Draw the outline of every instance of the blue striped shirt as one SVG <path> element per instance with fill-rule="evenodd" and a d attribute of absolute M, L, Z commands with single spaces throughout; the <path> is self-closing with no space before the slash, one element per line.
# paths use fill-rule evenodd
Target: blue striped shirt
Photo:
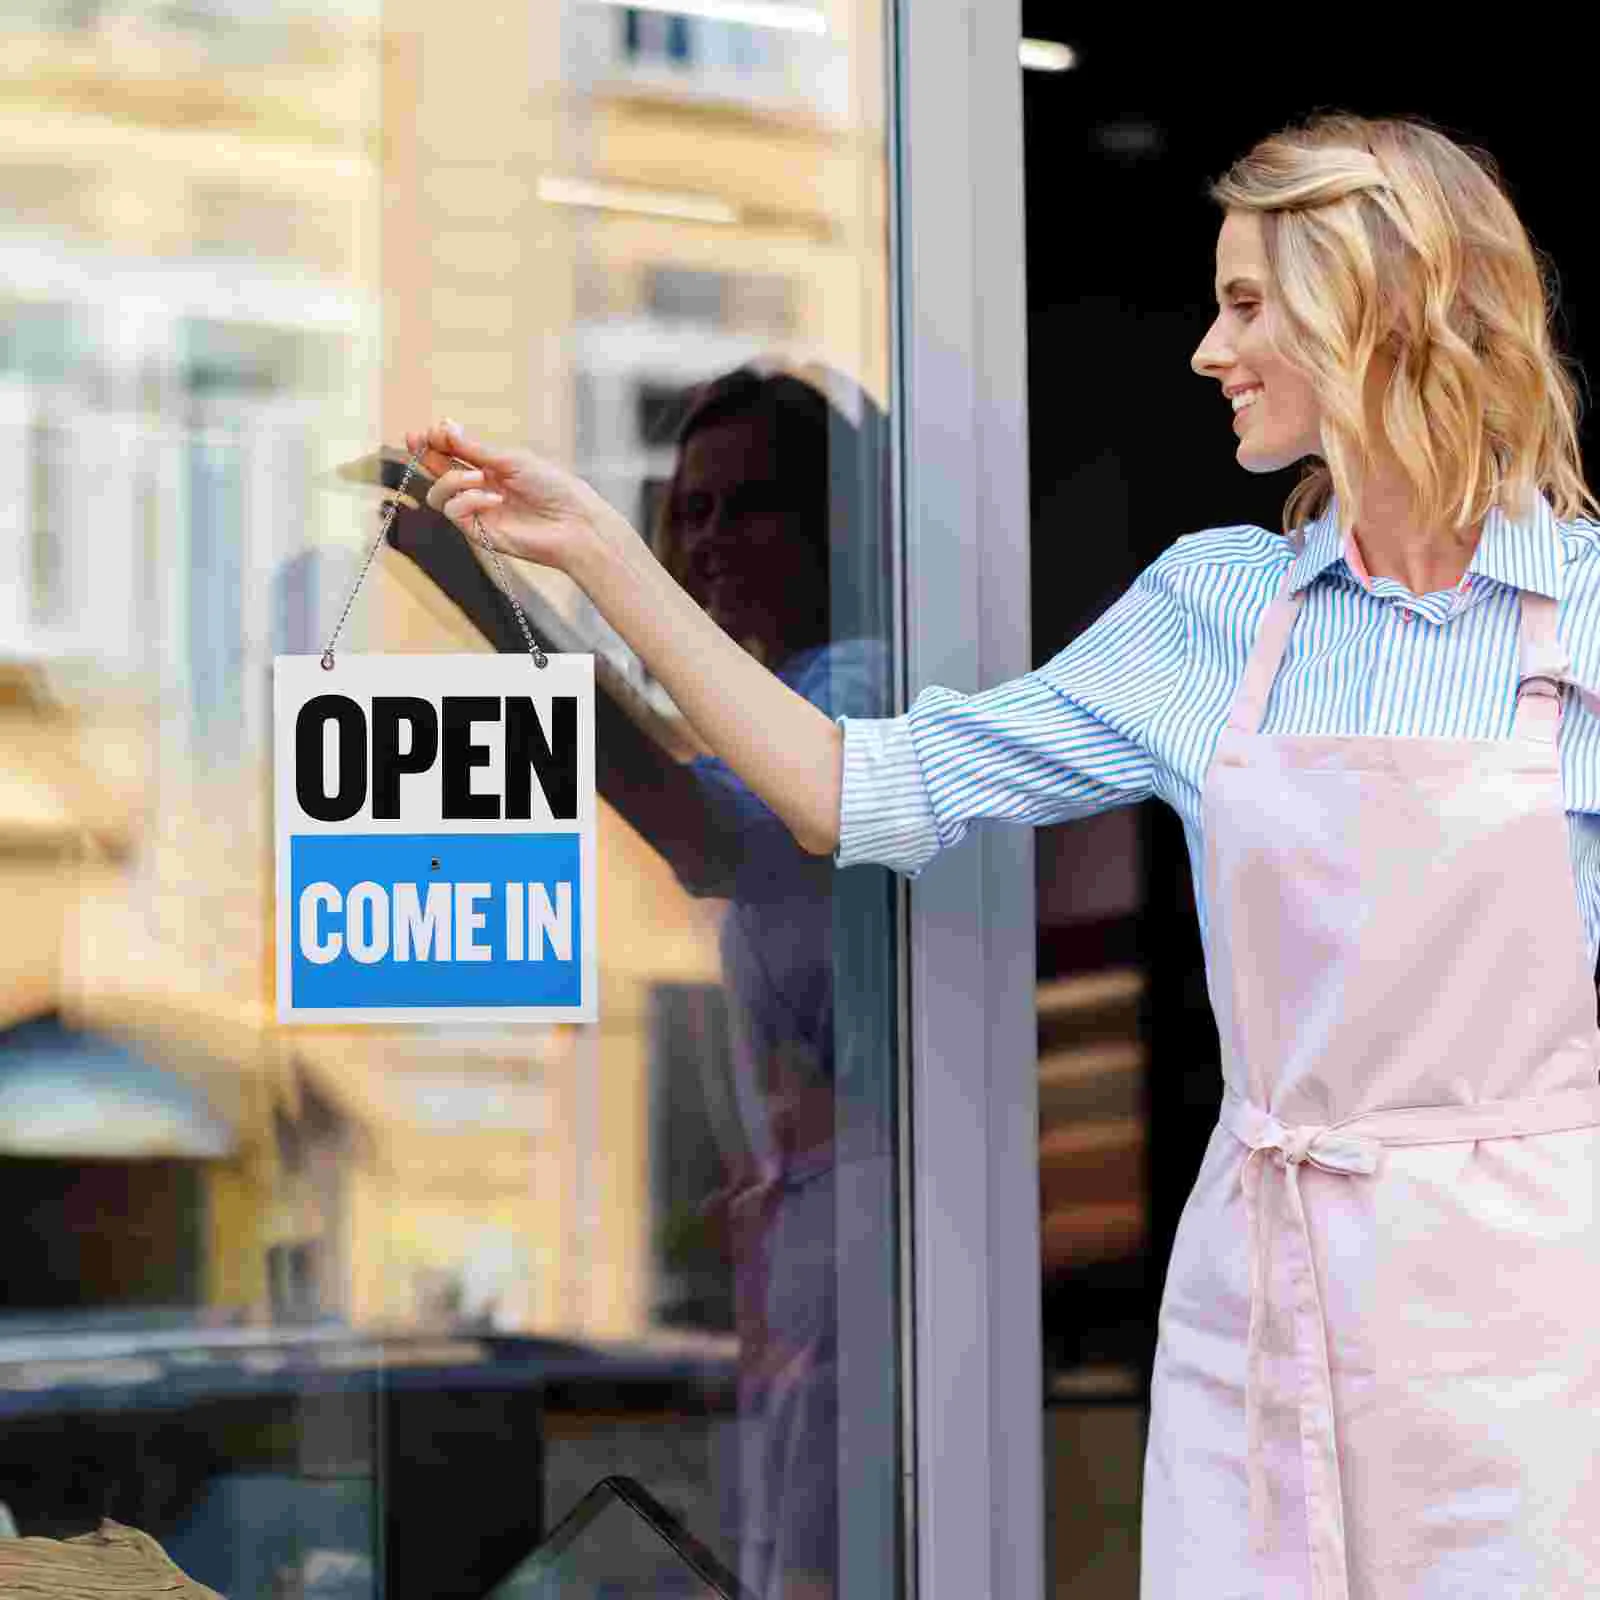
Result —
<path fill-rule="evenodd" d="M 1262 731 L 1304 734 L 1485 738 L 1510 736 L 1519 676 L 1519 588 L 1557 599 L 1558 625 L 1580 693 L 1569 698 L 1562 734 L 1561 763 L 1576 885 L 1593 962 L 1600 937 L 1600 702 L 1591 692 L 1600 681 L 1600 523 L 1558 520 L 1542 496 L 1525 520 L 1492 509 L 1462 587 L 1417 597 L 1392 578 L 1362 579 L 1338 532 L 1336 503 L 1307 527 L 1299 554 L 1282 534 L 1249 524 L 1214 528 L 1177 539 L 1099 619 L 1042 667 L 974 695 L 928 686 L 901 717 L 837 720 L 845 736 L 841 829 L 836 866 L 878 861 L 911 878 L 983 817 L 1047 825 L 1157 796 L 1177 810 L 1185 826 L 1202 930 L 1206 922 L 1200 807 L 1201 784 L 1263 614 L 1291 563 L 1293 589 L 1307 591 L 1264 713 Z"/>

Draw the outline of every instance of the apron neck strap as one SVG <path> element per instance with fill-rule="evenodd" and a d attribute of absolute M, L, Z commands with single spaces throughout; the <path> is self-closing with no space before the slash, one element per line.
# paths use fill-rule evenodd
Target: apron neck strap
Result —
<path fill-rule="evenodd" d="M 1520 612 L 1520 662 L 1518 696 L 1512 737 L 1553 744 L 1557 742 L 1562 703 L 1561 686 L 1570 680 L 1570 665 L 1557 633 L 1557 602 L 1550 597 L 1523 589 L 1519 592 Z"/>
<path fill-rule="evenodd" d="M 1245 734 L 1258 733 L 1267 700 L 1278 671 L 1304 593 L 1291 593 L 1290 584 L 1295 565 L 1292 561 L 1286 569 L 1276 594 L 1263 616 L 1243 674 L 1237 687 L 1228 720 L 1229 728 Z"/>

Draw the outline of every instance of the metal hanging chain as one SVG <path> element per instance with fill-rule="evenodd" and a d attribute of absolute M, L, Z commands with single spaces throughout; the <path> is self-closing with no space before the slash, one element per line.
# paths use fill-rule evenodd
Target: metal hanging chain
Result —
<path fill-rule="evenodd" d="M 543 668 L 548 665 L 548 658 L 535 639 L 523 609 L 513 589 L 499 552 L 489 539 L 482 525 L 479 515 L 475 512 L 472 519 L 479 542 L 490 556 L 500 588 L 509 602 L 525 639 L 528 650 L 538 667 Z"/>
<path fill-rule="evenodd" d="M 334 666 L 334 651 L 337 640 L 367 574 L 380 546 L 384 543 L 400 504 L 400 500 L 420 458 L 420 452 L 414 452 L 409 460 L 394 498 L 390 503 L 386 515 L 351 588 L 321 658 L 321 667 L 330 672 Z"/>
<path fill-rule="evenodd" d="M 409 481 L 418 465 L 421 451 L 412 454 L 377 535 L 368 551 L 320 659 L 322 668 L 331 672 L 334 666 L 334 647 L 378 550 L 385 541 Z M 535 664 L 540 668 L 548 666 L 548 657 L 535 639 L 499 554 L 483 529 L 479 516 L 475 513 L 472 518 L 478 541 L 491 556 L 498 584 L 513 610 Z"/>

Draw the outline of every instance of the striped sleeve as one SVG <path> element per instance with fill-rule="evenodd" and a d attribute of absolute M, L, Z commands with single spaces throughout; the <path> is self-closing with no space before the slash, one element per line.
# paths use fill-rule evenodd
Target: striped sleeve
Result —
<path fill-rule="evenodd" d="M 844 735 L 839 845 L 833 858 L 836 867 L 879 862 L 913 879 L 940 848 L 937 829 L 911 735 L 909 714 L 890 719 L 835 718 Z"/>
<path fill-rule="evenodd" d="M 1149 729 L 1181 681 L 1187 632 L 1168 551 L 1087 630 L 1044 665 L 1017 679 L 971 695 L 933 685 L 921 691 L 906 714 L 892 719 L 837 718 L 845 735 L 838 866 L 877 861 L 913 879 L 934 855 L 960 841 L 971 822 L 985 817 L 1045 825 L 1140 801 L 1154 791 Z"/>

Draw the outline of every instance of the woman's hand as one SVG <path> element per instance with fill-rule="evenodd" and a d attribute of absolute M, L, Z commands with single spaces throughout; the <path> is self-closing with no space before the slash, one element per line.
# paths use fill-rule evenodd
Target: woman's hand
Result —
<path fill-rule="evenodd" d="M 617 515 L 584 480 L 525 449 L 493 447 L 466 436 L 457 424 L 446 420 L 424 433 L 406 433 L 407 449 L 420 455 L 419 465 L 436 479 L 427 492 L 427 503 L 472 537 L 481 532 L 501 552 L 565 571 L 582 542 L 595 534 L 602 518 Z"/>

